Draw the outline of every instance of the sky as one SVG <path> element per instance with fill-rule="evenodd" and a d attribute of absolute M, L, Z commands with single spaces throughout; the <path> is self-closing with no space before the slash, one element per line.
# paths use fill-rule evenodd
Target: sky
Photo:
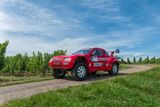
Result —
<path fill-rule="evenodd" d="M 100 47 L 109 50 L 120 49 L 121 53 L 120 56 L 153 56 L 160 57 L 160 0 L 0 0 L 0 44 L 6 40 L 10 41 L 7 51 L 7 55 L 15 55 L 19 53 L 24 53 L 26 52 L 30 54 L 34 51 L 38 51 L 51 53 L 55 50 L 60 49 L 67 49 L 68 54 L 70 54 L 77 50 L 85 48 Z"/>

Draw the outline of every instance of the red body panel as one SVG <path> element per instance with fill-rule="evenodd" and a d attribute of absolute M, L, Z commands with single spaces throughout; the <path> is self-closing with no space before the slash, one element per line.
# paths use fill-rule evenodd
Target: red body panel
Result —
<path fill-rule="evenodd" d="M 76 61 L 79 57 L 82 57 L 86 59 L 86 65 L 88 69 L 88 71 L 89 73 L 101 70 L 106 71 L 108 71 L 112 69 L 112 64 L 114 63 L 118 63 L 118 59 L 112 55 L 110 56 L 106 54 L 104 54 L 100 56 L 92 56 L 93 51 L 98 49 L 99 50 L 106 52 L 104 51 L 106 50 L 99 48 L 93 48 L 88 52 L 90 53 L 84 54 L 77 54 L 69 56 L 56 56 L 51 59 L 49 63 L 49 66 L 53 69 L 60 69 L 69 70 L 73 69 L 74 65 L 75 65 Z M 69 59 L 66 59 L 70 61 L 65 61 L 66 58 L 67 58 Z"/>

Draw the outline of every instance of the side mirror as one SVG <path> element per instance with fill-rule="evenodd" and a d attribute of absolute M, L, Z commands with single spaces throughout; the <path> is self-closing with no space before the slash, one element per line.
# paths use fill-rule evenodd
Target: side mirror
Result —
<path fill-rule="evenodd" d="M 116 53 L 120 53 L 120 50 L 118 49 L 115 50 Z"/>

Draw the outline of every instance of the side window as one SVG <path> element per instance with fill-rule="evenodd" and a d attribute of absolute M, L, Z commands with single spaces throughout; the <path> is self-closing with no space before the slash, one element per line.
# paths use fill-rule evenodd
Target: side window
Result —
<path fill-rule="evenodd" d="M 105 52 L 105 51 L 97 49 L 98 50 L 94 50 L 92 53 L 93 56 L 103 56 L 108 53 Z"/>
<path fill-rule="evenodd" d="M 104 51 L 100 50 L 96 50 L 97 57 L 98 56 L 103 56 L 105 54 Z"/>
<path fill-rule="evenodd" d="M 102 56 L 106 54 L 106 52 L 102 50 L 97 50 L 99 49 L 95 50 L 94 50 L 92 54 L 94 56 Z"/>

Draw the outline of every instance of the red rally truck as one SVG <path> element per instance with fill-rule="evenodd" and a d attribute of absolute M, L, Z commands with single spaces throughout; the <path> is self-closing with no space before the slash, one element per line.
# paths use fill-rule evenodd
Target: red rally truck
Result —
<path fill-rule="evenodd" d="M 119 49 L 118 49 L 115 51 L 111 51 L 111 52 L 110 56 L 104 49 L 100 48 L 86 48 L 88 49 L 83 49 L 78 51 L 74 53 L 70 56 L 63 55 L 57 56 L 55 56 L 49 61 L 49 65 L 52 70 L 52 73 L 54 77 L 58 79 L 58 78 L 62 78 L 65 76 L 66 72 L 71 71 L 71 73 L 74 79 L 77 80 L 84 80 L 87 76 L 91 74 L 95 74 L 98 71 L 106 71 L 111 75 L 115 75 L 118 73 L 119 69 L 119 62 L 117 58 L 115 57 L 114 56 L 114 52 L 119 53 Z"/>

